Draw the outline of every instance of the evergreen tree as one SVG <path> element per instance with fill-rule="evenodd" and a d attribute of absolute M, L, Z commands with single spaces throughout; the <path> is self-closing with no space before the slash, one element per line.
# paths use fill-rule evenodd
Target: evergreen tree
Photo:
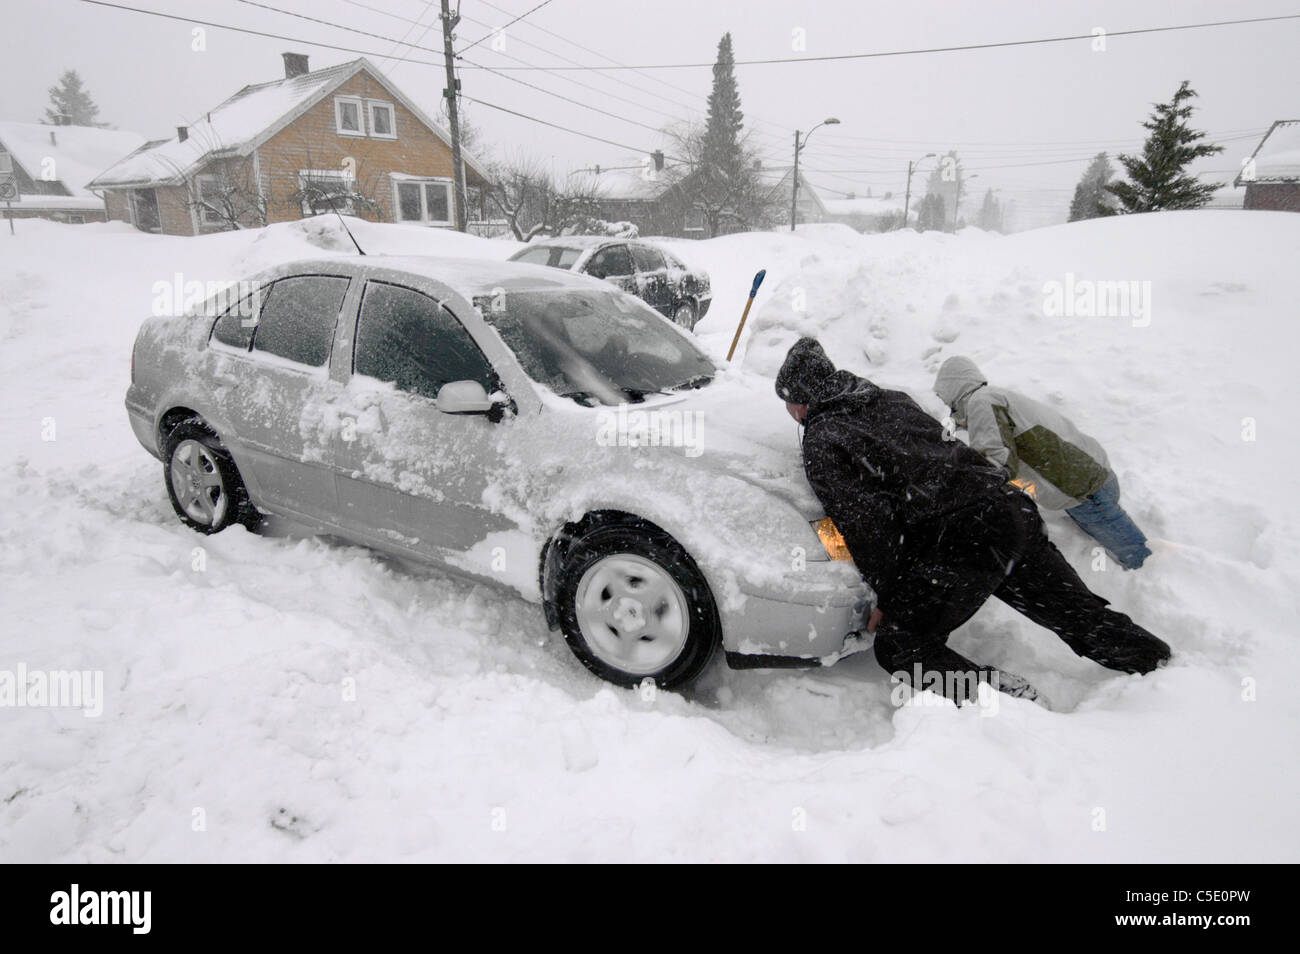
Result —
<path fill-rule="evenodd" d="M 1113 174 L 1113 168 L 1105 152 L 1100 152 L 1093 159 L 1085 171 L 1076 187 L 1070 206 L 1068 222 L 1079 221 L 1110 214 L 1114 208 L 1111 194 L 1107 189 Z"/>
<path fill-rule="evenodd" d="M 98 108 L 75 70 L 67 70 L 60 76 L 58 85 L 49 88 L 50 104 L 46 109 L 44 123 L 56 125 L 67 125 L 103 127 L 108 124 L 97 122 Z"/>
<path fill-rule="evenodd" d="M 938 192 L 928 192 L 918 205 L 917 214 L 917 231 L 938 230 L 943 230 L 946 223 L 947 214 L 944 200 Z"/>
<path fill-rule="evenodd" d="M 1189 128 L 1187 122 L 1193 111 L 1190 100 L 1198 95 L 1184 79 L 1170 103 L 1157 104 L 1148 121 L 1141 124 L 1150 132 L 1140 157 L 1121 154 L 1118 158 L 1130 181 L 1108 183 L 1106 189 L 1118 199 L 1121 207 L 1114 212 L 1135 213 L 1175 209 L 1197 209 L 1209 202 L 1219 185 L 1201 183 L 1197 178 L 1185 172 L 1187 165 L 1195 160 L 1222 152 L 1223 146 L 1204 142 L 1206 133 Z"/>
<path fill-rule="evenodd" d="M 743 228 L 755 224 L 766 216 L 765 201 L 752 170 L 752 161 L 743 142 L 743 116 L 734 68 L 735 62 L 731 36 L 728 32 L 721 38 L 713 71 L 713 86 L 707 102 L 707 120 L 698 151 L 699 156 L 696 180 L 691 187 L 696 206 L 702 211 L 710 235 L 721 234 L 724 219 L 730 218 Z"/>
<path fill-rule="evenodd" d="M 988 188 L 985 194 L 977 220 L 977 227 L 987 231 L 1001 231 L 1002 225 L 1002 213 L 1000 205 L 994 195 L 992 188 Z"/>
<path fill-rule="evenodd" d="M 955 229 L 960 211 L 957 207 L 964 189 L 964 172 L 955 150 L 950 150 L 939 158 L 938 164 L 927 176 L 927 196 L 932 195 L 939 199 L 941 207 L 941 216 L 939 222 L 931 228 L 940 229 L 946 228 L 950 221 Z"/>

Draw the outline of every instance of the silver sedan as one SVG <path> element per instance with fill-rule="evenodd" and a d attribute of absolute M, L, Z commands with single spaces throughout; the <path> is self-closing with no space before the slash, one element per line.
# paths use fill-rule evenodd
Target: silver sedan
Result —
<path fill-rule="evenodd" d="M 138 441 L 163 462 L 164 485 L 179 519 L 202 534 L 276 515 L 362 545 L 508 586 L 539 604 L 589 670 L 619 685 L 683 686 L 703 670 L 720 644 L 734 668 L 825 665 L 867 645 L 858 632 L 871 595 L 803 479 L 796 442 L 768 383 L 732 370 L 723 374 L 686 334 L 641 302 L 596 279 L 508 261 L 368 257 L 297 261 L 243 281 L 187 315 L 150 318 L 136 337 L 126 407 Z M 770 415 L 751 410 L 759 400 L 773 404 Z"/>

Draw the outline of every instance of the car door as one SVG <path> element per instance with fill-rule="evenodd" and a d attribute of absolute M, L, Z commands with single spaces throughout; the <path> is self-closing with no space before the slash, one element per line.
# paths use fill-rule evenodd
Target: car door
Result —
<path fill-rule="evenodd" d="M 437 410 L 436 399 L 440 387 L 452 381 L 477 380 L 490 393 L 501 388 L 496 373 L 463 324 L 434 298 L 405 285 L 371 279 L 363 286 L 354 339 L 352 374 L 338 403 L 337 480 L 340 520 L 346 529 L 381 546 L 394 547 L 433 559 L 464 565 L 457 555 L 470 550 L 495 531 L 514 526 L 505 518 L 489 510 L 484 503 L 486 486 L 507 471 L 505 422 L 495 423 L 483 414 L 448 414 Z"/>
<path fill-rule="evenodd" d="M 209 359 L 226 431 L 222 436 L 230 445 L 258 501 L 271 509 L 330 523 L 337 505 L 330 436 L 304 425 L 312 408 L 328 401 L 342 386 L 330 380 L 329 365 L 337 327 L 351 281 L 346 275 L 314 275 L 285 276 L 260 289 L 260 307 L 251 321 L 236 308 L 215 323 Z"/>
<path fill-rule="evenodd" d="M 624 291 L 640 298 L 635 268 L 627 245 L 622 243 L 605 246 L 597 250 L 588 261 L 583 270 L 588 275 L 609 281 Z"/>
<path fill-rule="evenodd" d="M 645 302 L 665 316 L 671 317 L 674 304 L 674 291 L 669 281 L 668 267 L 662 252 L 648 245 L 635 243 L 630 245 L 630 250 L 637 272 L 639 295 Z"/>

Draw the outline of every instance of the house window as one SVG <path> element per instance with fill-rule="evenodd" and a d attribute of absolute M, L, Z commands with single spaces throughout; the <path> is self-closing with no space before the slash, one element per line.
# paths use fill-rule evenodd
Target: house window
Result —
<path fill-rule="evenodd" d="M 374 100 L 366 100 L 369 113 L 369 123 L 370 135 L 375 138 L 390 139 L 396 139 L 395 120 L 395 114 L 393 104 L 386 102 Z"/>
<path fill-rule="evenodd" d="M 429 225 L 451 226 L 452 184 L 450 180 L 403 177 L 394 179 L 394 199 L 395 219 L 400 222 L 417 222 Z"/>
<path fill-rule="evenodd" d="M 201 223 L 205 225 L 222 225 L 225 221 L 221 212 L 223 206 L 221 184 L 218 176 L 209 174 L 196 176 L 196 183 L 200 205 L 199 212 Z"/>
<path fill-rule="evenodd" d="M 704 231 L 704 219 L 703 212 L 698 209 L 690 209 L 685 213 L 684 220 L 684 231 L 689 232 Z"/>
<path fill-rule="evenodd" d="M 326 214 L 336 211 L 343 214 L 354 214 L 353 196 L 354 192 L 354 181 L 348 173 L 340 170 L 300 170 L 299 175 L 299 189 L 304 216 Z"/>
<path fill-rule="evenodd" d="M 336 97 L 334 101 L 336 117 L 336 130 L 340 135 L 357 136 L 364 136 L 365 132 L 362 126 L 362 99 L 354 97 Z"/>

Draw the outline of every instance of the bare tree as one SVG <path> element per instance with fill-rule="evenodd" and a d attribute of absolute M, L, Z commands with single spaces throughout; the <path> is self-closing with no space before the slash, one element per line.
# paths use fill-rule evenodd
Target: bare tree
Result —
<path fill-rule="evenodd" d="M 768 227 L 778 222 L 788 203 L 770 183 L 764 182 L 759 174 L 757 153 L 747 136 L 741 143 L 744 161 L 727 169 L 710 166 L 706 160 L 709 153 L 706 127 L 702 124 L 687 124 L 668 129 L 667 133 L 674 143 L 674 150 L 683 161 L 665 171 L 668 185 L 663 203 L 675 206 L 678 213 L 697 212 L 702 216 L 708 235 L 715 236 L 728 231 L 744 231 Z"/>
<path fill-rule="evenodd" d="M 556 235 L 574 231 L 588 231 L 601 223 L 598 190 L 595 182 L 585 178 L 558 183 L 537 158 L 518 156 L 511 160 L 493 165 L 492 182 L 487 191 L 488 200 L 500 211 L 515 238 L 520 241 L 527 241 L 539 235 Z"/>

